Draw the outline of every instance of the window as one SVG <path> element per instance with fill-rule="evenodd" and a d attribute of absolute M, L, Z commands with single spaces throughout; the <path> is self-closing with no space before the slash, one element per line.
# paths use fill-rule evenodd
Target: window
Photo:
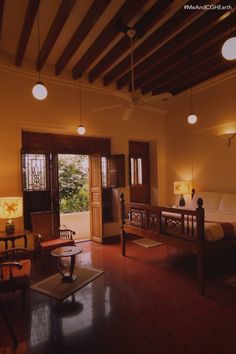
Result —
<path fill-rule="evenodd" d="M 107 170 L 107 159 L 106 157 L 102 157 L 101 159 L 101 163 L 102 179 L 102 187 L 104 188 L 108 187 L 108 180 L 107 175 L 108 177 Z"/>
<path fill-rule="evenodd" d="M 101 166 L 102 188 L 102 198 L 103 218 L 103 222 L 109 222 L 113 220 L 113 188 L 125 187 L 125 155 L 109 155 L 111 156 L 101 157 Z"/>
<path fill-rule="evenodd" d="M 140 185 L 143 183 L 142 178 L 142 159 L 140 158 L 130 158 L 130 163 L 131 181 L 131 185 Z"/>
<path fill-rule="evenodd" d="M 113 188 L 124 187 L 125 185 L 125 156 L 123 155 L 112 155 L 110 156 L 101 158 L 102 182 L 102 187 L 105 188 L 109 188 L 109 187 Z"/>
<path fill-rule="evenodd" d="M 23 154 L 22 156 L 23 178 L 23 190 L 26 191 L 40 191 L 47 190 L 48 188 L 48 182 L 46 163 L 46 155 L 44 154 Z"/>

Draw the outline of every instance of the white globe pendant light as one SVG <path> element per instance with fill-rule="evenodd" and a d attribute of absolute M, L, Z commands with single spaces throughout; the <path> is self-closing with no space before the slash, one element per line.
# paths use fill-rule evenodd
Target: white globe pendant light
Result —
<path fill-rule="evenodd" d="M 226 40 L 223 45 L 222 48 L 221 53 L 222 51 L 222 56 L 227 60 L 235 60 L 236 58 L 236 38 L 235 36 Z"/>
<path fill-rule="evenodd" d="M 38 80 L 32 89 L 32 94 L 35 99 L 40 100 L 40 101 L 45 99 L 47 97 L 48 93 L 47 89 L 43 83 L 41 82 L 40 75 L 41 66 L 40 57 L 40 39 L 39 20 L 39 9 L 38 7 L 37 19 L 38 24 L 37 22 L 38 28 L 37 27 L 38 36 L 38 59 L 37 63 L 39 67 L 38 68 L 39 75 Z"/>
<path fill-rule="evenodd" d="M 47 89 L 42 82 L 39 81 L 38 83 L 37 81 L 32 90 L 32 92 L 33 96 L 38 100 L 44 100 L 47 96 L 48 92 L 47 94 Z"/>
<path fill-rule="evenodd" d="M 82 123 L 82 107 L 81 92 L 81 85 L 80 83 L 79 90 L 79 104 L 80 106 L 79 111 L 80 119 L 80 123 L 77 129 L 77 133 L 80 135 L 84 135 L 86 132 L 86 130 L 83 124 Z"/>
<path fill-rule="evenodd" d="M 85 127 L 83 125 L 79 125 L 77 129 L 78 134 L 80 135 L 84 135 L 86 131 Z"/>
<path fill-rule="evenodd" d="M 193 101 L 192 92 L 192 88 L 191 86 L 190 93 L 190 113 L 187 119 L 188 123 L 192 125 L 196 123 L 198 119 L 196 114 L 192 113 L 194 112 L 193 107 Z"/>
<path fill-rule="evenodd" d="M 194 114 L 190 114 L 187 119 L 188 123 L 191 124 L 195 124 L 197 121 L 197 116 Z"/>

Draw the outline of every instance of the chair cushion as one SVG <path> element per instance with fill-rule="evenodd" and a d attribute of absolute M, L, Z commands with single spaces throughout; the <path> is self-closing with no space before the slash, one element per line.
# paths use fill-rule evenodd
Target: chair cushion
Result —
<path fill-rule="evenodd" d="M 23 259 L 25 260 L 21 260 L 18 262 L 22 264 L 22 268 L 20 269 L 15 268 L 17 267 L 12 267 L 12 272 L 13 278 L 18 278 L 16 279 L 22 280 L 29 279 L 30 275 L 31 267 L 31 261 L 28 259 Z M 2 269 L 3 275 L 4 282 L 5 281 L 10 279 L 10 267 L 5 267 Z"/>
<path fill-rule="evenodd" d="M 57 247 L 69 246 L 74 244 L 74 240 L 70 240 L 61 238 L 57 238 L 46 241 L 42 241 L 40 244 L 40 247 L 44 250 L 53 249 Z"/>

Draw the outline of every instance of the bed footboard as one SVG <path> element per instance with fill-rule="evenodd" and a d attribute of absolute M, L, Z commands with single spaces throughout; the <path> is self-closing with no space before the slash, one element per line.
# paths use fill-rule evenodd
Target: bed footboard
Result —
<path fill-rule="evenodd" d="M 204 250 L 205 238 L 203 201 L 199 197 L 197 210 L 189 210 L 178 208 L 165 207 L 134 203 L 125 203 L 123 192 L 120 197 L 121 217 L 121 230 L 120 234 L 122 251 L 122 255 L 125 256 L 126 252 L 126 242 L 127 234 L 133 234 L 138 236 L 151 238 L 163 243 L 169 245 L 191 252 L 197 255 L 197 263 L 199 290 L 200 294 L 204 294 Z"/>

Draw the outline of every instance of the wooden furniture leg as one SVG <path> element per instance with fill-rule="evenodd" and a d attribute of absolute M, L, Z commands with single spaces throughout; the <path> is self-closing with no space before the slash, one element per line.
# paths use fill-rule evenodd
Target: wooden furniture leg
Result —
<path fill-rule="evenodd" d="M 124 195 L 125 194 L 121 193 L 120 200 L 121 214 L 121 218 L 120 239 L 121 243 L 122 255 L 125 256 L 126 246 L 126 234 L 124 230 L 124 226 L 125 220 L 124 222 L 125 216 L 125 210 L 124 199 Z"/>

